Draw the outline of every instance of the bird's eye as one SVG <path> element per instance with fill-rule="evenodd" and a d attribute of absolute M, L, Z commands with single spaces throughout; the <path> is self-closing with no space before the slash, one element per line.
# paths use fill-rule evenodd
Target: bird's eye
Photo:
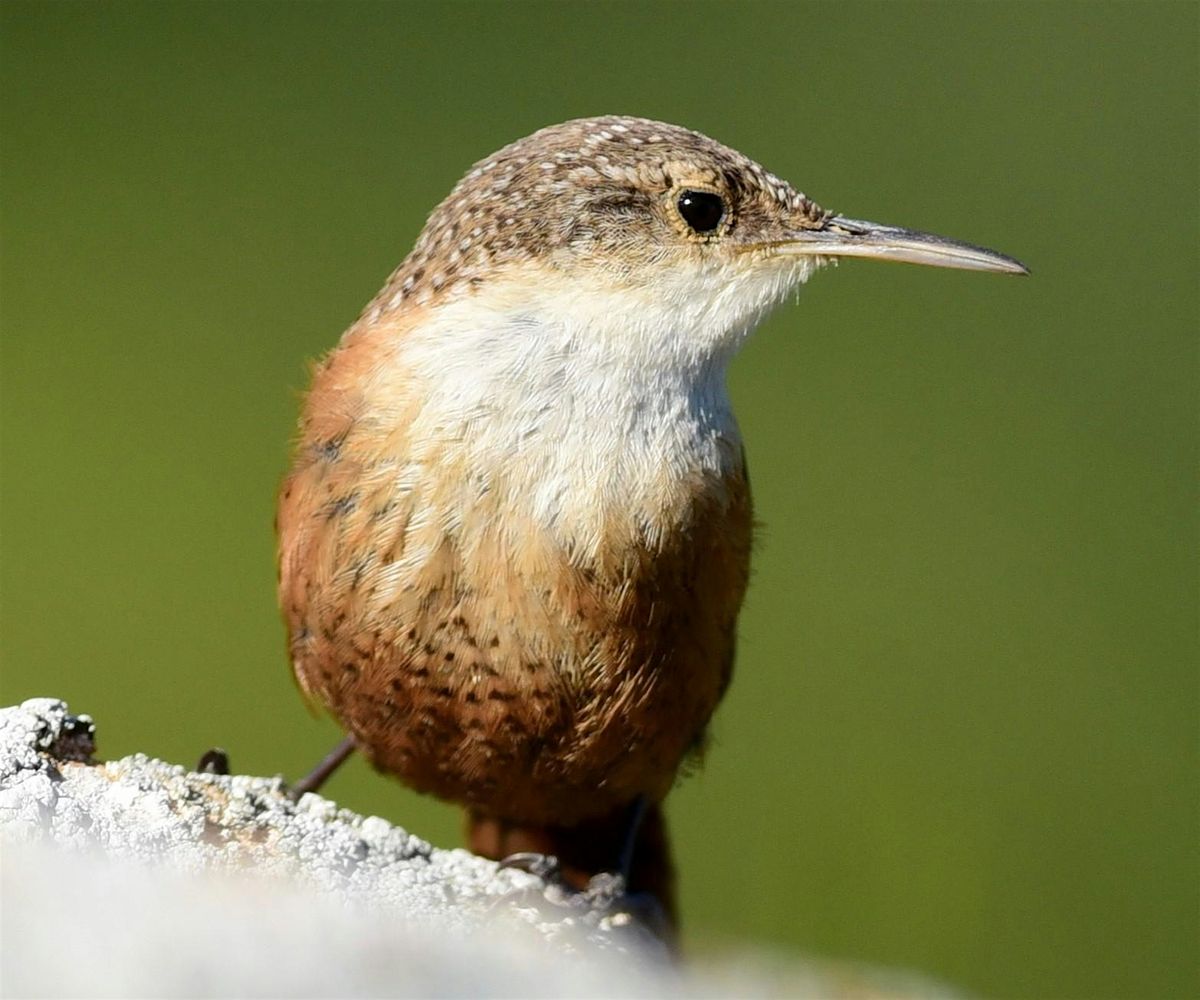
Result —
<path fill-rule="evenodd" d="M 724 202 L 720 196 L 712 192 L 696 190 L 684 190 L 679 194 L 676 205 L 681 217 L 692 230 L 699 234 L 711 233 L 718 227 L 725 213 Z"/>

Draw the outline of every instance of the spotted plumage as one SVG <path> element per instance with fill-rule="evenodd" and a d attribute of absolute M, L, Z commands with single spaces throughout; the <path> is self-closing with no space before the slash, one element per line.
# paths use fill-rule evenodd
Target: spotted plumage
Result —
<path fill-rule="evenodd" d="M 747 157 L 700 134 L 678 126 L 632 117 L 611 116 L 578 120 L 543 129 L 505 147 L 474 166 L 431 215 L 411 254 L 394 273 L 368 309 L 373 319 L 410 301 L 423 304 L 448 293 L 475 286 L 507 265 L 532 257 L 544 259 L 589 252 L 605 255 L 611 249 L 605 240 L 620 230 L 621 217 L 643 209 L 654 193 L 671 192 L 677 179 L 730 190 L 739 213 L 734 223 L 749 232 L 764 232 L 783 213 L 795 221 L 819 227 L 830 214 Z M 578 208 L 585 199 L 617 224 L 587 226 Z"/>
<path fill-rule="evenodd" d="M 1016 262 L 963 244 L 834 216 L 741 154 L 686 128 L 634 118 L 604 116 L 546 128 L 478 163 L 433 213 L 412 252 L 316 371 L 301 417 L 299 445 L 279 502 L 280 590 L 294 672 L 307 696 L 333 713 L 375 765 L 413 786 L 468 807 L 474 847 L 492 854 L 531 846 L 556 853 L 582 875 L 616 864 L 630 806 L 640 800 L 652 806 L 640 845 L 643 884 L 669 900 L 669 861 L 658 807 L 688 756 L 695 753 L 731 676 L 737 616 L 747 584 L 752 514 L 741 440 L 725 388 L 726 366 L 763 315 L 829 258 L 854 254 L 996 270 L 1022 271 Z"/>

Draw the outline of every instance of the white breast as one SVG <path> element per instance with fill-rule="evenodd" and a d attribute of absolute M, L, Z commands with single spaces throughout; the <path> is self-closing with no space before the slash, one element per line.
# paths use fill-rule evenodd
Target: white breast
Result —
<path fill-rule="evenodd" d="M 485 489 L 489 481 L 504 482 L 512 502 L 559 541 L 585 553 L 600 546 L 606 521 L 615 515 L 637 519 L 647 534 L 665 531 L 700 479 L 732 473 L 741 463 L 741 440 L 725 386 L 727 363 L 766 309 L 801 277 L 793 266 L 753 288 L 686 287 L 646 290 L 594 286 L 547 272 L 519 274 L 431 310 L 427 320 L 396 344 L 397 360 L 422 388 L 422 407 L 408 430 L 415 460 L 427 453 L 432 461 L 461 461 Z"/>

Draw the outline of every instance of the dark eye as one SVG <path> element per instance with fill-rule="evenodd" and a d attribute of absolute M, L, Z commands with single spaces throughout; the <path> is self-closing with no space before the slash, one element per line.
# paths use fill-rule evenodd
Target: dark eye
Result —
<path fill-rule="evenodd" d="M 685 190 L 679 194 L 676 205 L 681 217 L 694 232 L 702 234 L 713 232 L 719 225 L 726 210 L 721 196 L 711 192 L 695 190 Z"/>

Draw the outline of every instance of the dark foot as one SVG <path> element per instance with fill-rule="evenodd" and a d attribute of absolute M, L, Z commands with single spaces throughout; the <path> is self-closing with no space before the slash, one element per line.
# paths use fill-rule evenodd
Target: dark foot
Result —
<path fill-rule="evenodd" d="M 544 917 L 551 920 L 584 917 L 586 925 L 606 925 L 614 929 L 635 923 L 663 942 L 671 950 L 675 949 L 674 930 L 665 910 L 658 900 L 649 893 L 627 893 L 627 879 L 618 872 L 602 872 L 591 877 L 584 888 L 580 889 L 567 882 L 557 857 L 533 852 L 523 852 L 506 857 L 500 863 L 501 868 L 513 868 L 525 871 L 543 880 L 545 887 L 515 889 L 498 897 L 493 905 L 497 908 L 508 906 L 531 907 L 540 911 Z"/>
<path fill-rule="evenodd" d="M 357 748 L 353 736 L 347 736 L 306 776 L 290 786 L 288 794 L 293 802 L 298 801 L 305 793 L 317 791 L 324 783 L 353 752 Z"/>
<path fill-rule="evenodd" d="M 631 805 L 629 814 L 627 831 L 619 860 L 617 870 L 627 881 L 631 876 L 637 840 L 650 805 L 649 800 L 644 796 L 638 796 Z"/>
<path fill-rule="evenodd" d="M 230 775 L 230 762 L 227 752 L 220 748 L 212 748 L 202 755 L 196 767 L 197 773 L 216 775 Z"/>

